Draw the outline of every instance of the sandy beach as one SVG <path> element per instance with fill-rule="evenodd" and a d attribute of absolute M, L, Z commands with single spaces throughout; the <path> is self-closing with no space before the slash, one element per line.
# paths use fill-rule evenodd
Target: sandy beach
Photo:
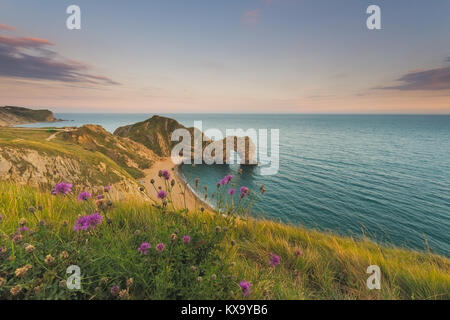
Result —
<path fill-rule="evenodd" d="M 166 189 L 166 182 L 158 176 L 159 170 L 169 170 L 171 177 L 167 184 L 170 185 L 170 180 L 175 179 L 175 184 L 172 189 L 171 195 L 173 203 L 176 209 L 188 208 L 191 211 L 202 207 L 211 212 L 212 208 L 206 203 L 192 192 L 184 180 L 180 175 L 178 171 L 179 170 L 178 166 L 173 163 L 171 157 L 163 158 L 154 159 L 154 162 L 151 168 L 144 170 L 145 178 L 140 180 L 141 184 L 144 186 L 147 193 L 151 198 L 159 202 L 162 201 L 157 198 L 158 187 Z M 151 184 L 151 178 L 155 181 L 154 185 Z"/>

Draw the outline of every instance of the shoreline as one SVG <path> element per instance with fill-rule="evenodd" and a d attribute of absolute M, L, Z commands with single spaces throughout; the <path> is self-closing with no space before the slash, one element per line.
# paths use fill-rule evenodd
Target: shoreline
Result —
<path fill-rule="evenodd" d="M 181 166 L 173 163 L 170 157 L 154 159 L 154 162 L 151 167 L 151 168 L 144 170 L 145 177 L 141 179 L 138 179 L 145 188 L 148 195 L 155 201 L 160 202 L 157 196 L 158 187 L 165 189 L 172 179 L 174 179 L 175 183 L 170 194 L 175 208 L 180 210 L 186 208 L 190 211 L 194 211 L 203 207 L 206 211 L 213 212 L 214 210 L 212 206 L 206 202 L 198 195 L 194 192 L 188 182 L 183 178 L 179 167 Z M 171 177 L 168 182 L 162 181 L 164 180 L 157 175 L 160 170 L 169 170 Z M 151 184 L 150 179 L 154 179 L 155 183 Z"/>

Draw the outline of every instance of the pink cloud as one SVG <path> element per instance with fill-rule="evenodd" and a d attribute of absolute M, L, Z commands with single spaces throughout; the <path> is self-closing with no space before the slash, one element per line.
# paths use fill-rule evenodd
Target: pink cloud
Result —
<path fill-rule="evenodd" d="M 0 23 L 0 30 L 12 31 L 16 29 L 15 28 L 11 26 L 4 24 Z"/>

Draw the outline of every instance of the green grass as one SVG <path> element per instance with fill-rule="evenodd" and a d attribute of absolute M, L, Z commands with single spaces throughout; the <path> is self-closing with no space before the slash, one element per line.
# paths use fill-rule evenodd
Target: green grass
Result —
<path fill-rule="evenodd" d="M 49 192 L 3 182 L 0 186 L 0 212 L 3 217 L 0 223 L 0 246 L 6 249 L 0 256 L 0 299 L 121 299 L 110 292 L 112 286 L 118 285 L 122 291 L 122 299 L 139 299 L 450 299 L 450 263 L 448 258 L 436 255 L 380 246 L 368 240 L 358 241 L 351 238 L 297 228 L 269 221 L 226 217 L 216 214 L 163 210 L 136 199 L 113 204 L 100 225 L 91 232 L 76 232 L 72 229 L 79 215 L 92 214 L 95 206 L 93 201 L 80 203 L 72 196 L 51 196 Z M 60 283 L 67 279 L 66 268 L 74 264 L 80 266 L 82 277 L 81 290 L 70 290 Z M 377 264 L 382 270 L 381 290 L 369 290 L 366 286 L 366 267 Z M 21 241 L 12 241 L 22 218 L 26 218 L 26 224 L 33 232 L 25 232 Z M 243 296 L 238 283 L 244 279 L 253 284 L 248 298 Z M 147 255 L 141 255 L 137 249 L 144 240 L 153 246 Z M 269 267 L 269 256 L 271 252 L 281 257 L 281 264 L 275 267 Z M 22 277 L 16 277 L 15 270 L 28 264 L 33 267 Z M 163 242 L 167 246 L 163 252 L 156 252 L 155 245 Z M 20 285 L 21 291 L 13 297 L 10 289 Z M 181 239 L 185 234 L 192 237 L 190 244 L 185 244 Z M 44 263 L 48 254 L 56 259 L 52 264 Z M 30 253 L 24 250 L 28 243 L 36 249 Z M 299 258 L 294 254 L 298 247 L 303 253 Z M 67 258 L 60 257 L 63 250 L 69 254 Z M 177 240 L 171 241 L 173 233 L 178 233 Z"/>
<path fill-rule="evenodd" d="M 132 171 L 135 168 L 124 168 L 106 155 L 98 151 L 86 148 L 82 145 L 62 139 L 58 136 L 50 141 L 45 140 L 53 134 L 49 128 L 43 129 L 16 128 L 2 127 L 0 130 L 0 147 L 8 147 L 20 152 L 22 150 L 34 150 L 43 155 L 51 157 L 59 156 L 68 159 L 72 159 L 76 161 L 80 164 L 80 170 L 75 172 L 70 172 L 73 176 L 79 178 L 80 185 L 89 182 L 95 185 L 102 185 L 113 184 L 122 180 L 121 176 L 134 181 L 133 175 L 137 175 L 141 176 L 141 172 Z M 25 169 L 34 167 L 34 165 L 22 159 L 20 163 L 13 163 L 17 167 Z M 107 170 L 102 171 L 99 167 L 100 162 L 106 166 Z"/>

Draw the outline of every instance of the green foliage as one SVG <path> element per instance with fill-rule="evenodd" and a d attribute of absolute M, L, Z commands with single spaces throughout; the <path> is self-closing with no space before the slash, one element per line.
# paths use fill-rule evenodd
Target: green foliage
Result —
<path fill-rule="evenodd" d="M 79 216 L 93 213 L 97 205 L 92 199 L 86 202 L 78 202 L 74 196 L 53 196 L 30 187 L 17 186 L 9 183 L 0 183 L 0 240 L 0 293 L 0 299 L 395 299 L 450 299 L 449 259 L 437 255 L 381 246 L 367 240 L 357 241 L 351 238 L 313 231 L 264 220 L 245 219 L 208 212 L 191 212 L 169 209 L 170 205 L 160 206 L 136 199 L 116 203 L 101 212 L 104 220 L 94 229 L 77 232 L 72 229 Z M 372 264 L 379 265 L 382 271 L 382 290 L 368 290 L 366 286 L 366 267 Z M 81 290 L 69 290 L 65 285 L 67 267 L 74 264 L 80 266 L 82 277 Z M 252 283 L 250 296 L 244 298 L 238 283 L 244 279 Z M 279 254 L 282 263 L 275 267 L 269 266 L 269 253 Z M 143 241 L 152 245 L 147 254 L 142 254 L 137 250 Z M 31 229 L 22 233 L 22 239 L 13 239 L 22 224 Z M 122 294 L 113 296 L 110 288 L 118 285 Z M 165 243 L 165 248 L 161 253 L 155 249 L 158 243 Z M 192 239 L 187 245 L 182 239 L 185 234 Z M 23 266 L 31 266 L 22 276 Z"/>

